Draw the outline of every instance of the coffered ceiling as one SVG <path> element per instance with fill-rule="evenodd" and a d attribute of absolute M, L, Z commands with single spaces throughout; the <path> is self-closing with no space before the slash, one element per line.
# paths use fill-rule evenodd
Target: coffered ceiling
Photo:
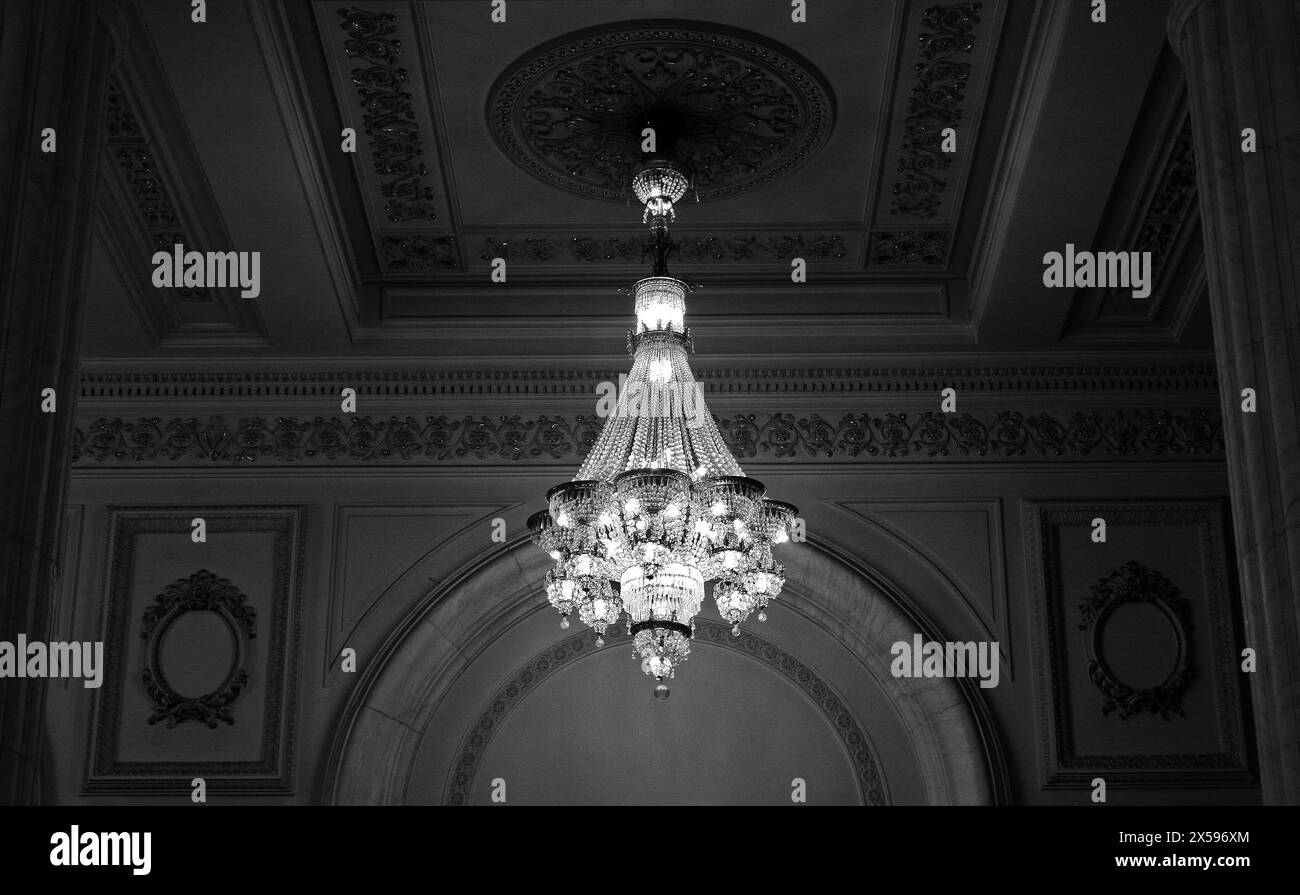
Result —
<path fill-rule="evenodd" d="M 1180 72 L 1164 47 L 1165 2 L 1115 5 L 1107 25 L 1091 23 L 1086 4 L 1021 0 L 945 3 L 910 0 L 811 0 L 805 22 L 795 23 L 786 3 L 581 0 L 508 0 L 505 23 L 482 0 L 209 2 L 206 23 L 192 23 L 186 3 L 141 0 L 134 9 L 130 46 L 111 85 L 84 354 L 99 366 L 263 364 L 272 359 L 367 358 L 461 367 L 607 359 L 622 353 L 631 300 L 620 291 L 649 269 L 638 208 L 626 198 L 626 170 L 637 155 L 630 124 L 648 109 L 685 123 L 681 146 L 695 164 L 695 189 L 679 207 L 673 273 L 700 286 L 688 312 L 701 355 L 859 363 L 868 358 L 1009 355 L 1091 360 L 1142 353 L 1203 357 L 1209 346 L 1195 189 Z M 1146 300 L 1107 290 L 1044 289 L 1042 256 L 1068 244 L 1101 250 L 1154 251 L 1156 286 Z M 224 288 L 158 289 L 150 283 L 152 251 L 178 241 L 195 250 L 260 251 L 263 286 L 257 299 Z M 941 151 L 938 133 L 955 128 L 955 152 Z M 807 265 L 807 283 L 790 281 L 795 258 Z M 355 153 L 342 150 L 344 129 L 357 132 Z M 495 258 L 506 263 L 505 283 L 490 278 Z"/>

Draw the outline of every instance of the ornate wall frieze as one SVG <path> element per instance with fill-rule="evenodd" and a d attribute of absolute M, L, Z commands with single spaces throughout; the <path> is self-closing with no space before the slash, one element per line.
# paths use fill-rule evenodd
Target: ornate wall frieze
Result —
<path fill-rule="evenodd" d="M 795 257 L 823 259 L 844 259 L 850 254 L 841 235 L 797 235 L 686 236 L 678 240 L 675 255 L 686 262 L 723 261 L 786 260 Z M 605 261 L 633 262 L 644 261 L 648 256 L 650 242 L 641 236 L 575 237 L 566 240 L 542 236 L 529 237 L 489 238 L 484 240 L 478 253 L 479 259 L 486 261 L 499 257 L 511 261 L 521 260 L 536 263 L 575 261 L 582 262 Z"/>
<path fill-rule="evenodd" d="M 839 695 L 813 669 L 778 645 L 746 630 L 739 638 L 731 636 L 728 626 L 705 618 L 696 618 L 694 639 L 725 649 L 735 650 L 769 666 L 800 690 L 825 716 L 843 745 L 854 770 L 861 797 L 866 804 L 876 806 L 887 804 L 877 763 L 857 718 Z M 445 795 L 446 805 L 465 805 L 469 803 L 477 769 L 487 751 L 493 737 L 513 708 L 525 699 L 541 682 L 569 664 L 595 651 L 595 631 L 585 630 L 558 643 L 518 669 L 488 702 L 465 737 Z M 623 636 L 611 631 L 605 638 L 616 640 Z"/>
<path fill-rule="evenodd" d="M 918 37 L 917 61 L 913 66 L 915 83 L 910 93 L 903 131 L 902 155 L 896 167 L 901 176 L 892 186 L 893 201 L 889 210 L 891 215 L 930 219 L 937 215 L 942 194 L 950 184 L 943 174 L 951 164 L 952 155 L 941 150 L 943 128 L 956 126 L 963 118 L 964 89 L 971 73 L 971 63 L 961 57 L 971 53 L 975 42 L 975 29 L 982 4 L 978 2 L 963 2 L 926 8 L 921 21 L 927 30 Z"/>
<path fill-rule="evenodd" d="M 408 72 L 397 64 L 403 51 L 400 39 L 394 38 L 396 17 L 389 13 L 377 13 L 352 7 L 339 10 L 340 28 L 348 34 L 343 50 L 348 57 L 367 64 L 351 70 L 351 79 L 361 100 L 363 130 L 369 137 L 374 170 L 380 177 L 380 193 L 386 200 L 384 210 L 389 220 L 395 223 L 435 219 L 434 196 L 425 179 L 431 175 L 423 160 L 423 139 L 410 92 L 404 89 Z"/>
<path fill-rule="evenodd" d="M 691 168 L 700 199 L 728 196 L 765 184 L 799 167 L 813 155 L 829 134 L 834 113 L 829 89 L 814 68 L 791 51 L 757 35 L 696 22 L 632 22 L 572 34 L 531 51 L 512 63 L 489 92 L 489 127 L 502 150 L 521 168 L 553 185 L 588 197 L 624 201 L 633 167 L 640 163 L 641 116 L 648 110 L 682 121 L 674 153 Z"/>
<path fill-rule="evenodd" d="M 156 161 L 153 145 L 143 125 L 131 106 L 131 102 L 117 81 L 112 79 L 108 85 L 106 107 L 106 146 L 120 179 L 128 193 L 137 222 L 152 250 L 164 249 L 169 250 L 177 243 L 192 246 L 185 224 L 175 204 L 175 200 Z M 207 288 L 178 286 L 168 289 L 180 301 L 209 302 L 216 298 Z"/>
<path fill-rule="evenodd" d="M 398 463 L 576 461 L 588 454 L 604 423 L 598 416 L 513 416 L 449 416 L 211 417 L 206 423 L 194 418 L 99 418 L 75 431 L 75 464 L 231 463 L 238 464 Z M 1223 457 L 1223 438 L 1218 414 L 1213 410 L 1169 411 L 1112 410 L 1060 416 L 1003 411 L 946 415 L 939 413 L 850 413 L 828 419 L 818 414 L 767 413 L 715 416 L 724 439 L 738 457 L 765 460 L 864 460 L 1086 457 Z"/>
<path fill-rule="evenodd" d="M 635 261 L 645 259 L 646 246 L 644 240 L 625 237 L 575 237 L 567 248 L 574 259 L 582 262 L 597 261 Z"/>

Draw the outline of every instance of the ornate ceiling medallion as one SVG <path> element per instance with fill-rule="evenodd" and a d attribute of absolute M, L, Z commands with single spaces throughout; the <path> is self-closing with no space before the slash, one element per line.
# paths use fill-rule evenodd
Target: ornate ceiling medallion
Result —
<path fill-rule="evenodd" d="M 822 76 L 796 53 L 757 35 L 694 22 L 632 22 L 580 32 L 539 47 L 514 62 L 491 89 L 487 110 L 491 131 L 504 152 L 521 167 L 547 182 L 584 196 L 622 202 L 628 200 L 631 177 L 643 156 L 639 142 L 642 121 L 667 120 L 675 132 L 674 160 L 693 173 L 699 200 L 726 197 L 770 182 L 802 166 L 827 139 L 833 120 L 833 98 Z"/>

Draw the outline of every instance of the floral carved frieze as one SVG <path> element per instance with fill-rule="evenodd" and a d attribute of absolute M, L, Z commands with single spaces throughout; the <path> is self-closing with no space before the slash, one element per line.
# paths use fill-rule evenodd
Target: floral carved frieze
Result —
<path fill-rule="evenodd" d="M 363 130 L 369 136 L 373 169 L 380 179 L 379 186 L 387 219 L 393 223 L 435 219 L 434 196 L 427 182 L 430 172 L 424 161 L 424 144 L 411 93 L 405 87 L 409 73 L 398 64 L 404 52 L 401 41 L 395 37 L 396 17 L 389 13 L 378 13 L 351 7 L 338 10 L 341 29 L 348 34 L 343 46 L 346 56 L 363 64 L 351 69 L 351 80 L 361 101 Z"/>
<path fill-rule="evenodd" d="M 380 259 L 385 272 L 397 274 L 414 273 L 426 273 L 436 271 L 461 269 L 455 236 L 448 235 L 393 233 L 380 232 L 379 237 Z"/>
<path fill-rule="evenodd" d="M 1180 595 L 1179 589 L 1162 574 L 1136 561 L 1131 561 L 1105 574 L 1090 589 L 1090 595 L 1079 607 L 1081 619 L 1078 628 L 1085 632 L 1085 645 L 1089 678 L 1105 698 L 1101 711 L 1104 716 L 1115 712 L 1121 720 L 1143 713 L 1156 714 L 1165 719 L 1172 715 L 1184 716 L 1182 697 L 1192 677 L 1190 632 L 1192 627 L 1190 603 Z M 1106 660 L 1101 643 L 1102 633 L 1112 614 L 1120 607 L 1130 603 L 1145 603 L 1157 608 L 1173 632 L 1176 644 L 1174 660 L 1168 673 L 1160 683 L 1149 687 L 1137 687 L 1123 681 Z"/>
<path fill-rule="evenodd" d="M 902 154 L 896 167 L 900 177 L 892 186 L 891 215 L 929 219 L 937 216 L 942 195 L 950 185 L 946 173 L 952 162 L 952 153 L 942 151 L 942 129 L 956 127 L 963 117 L 964 90 L 971 73 L 971 64 L 966 58 L 973 50 L 981 2 L 963 2 L 930 7 L 923 12 L 922 23 L 926 30 L 919 35 L 916 60 L 912 67 L 914 82 L 909 98 L 903 128 Z"/>
<path fill-rule="evenodd" d="M 1197 219 L 1199 210 L 1195 170 L 1195 158 L 1189 118 L 1183 124 L 1174 141 L 1173 149 L 1160 172 L 1158 185 L 1142 215 L 1133 251 L 1151 252 L 1151 281 L 1158 284 L 1177 242 L 1188 226 Z M 1117 287 L 1109 290 L 1113 295 L 1125 291 Z"/>
<path fill-rule="evenodd" d="M 511 415 L 493 416 L 346 416 L 288 417 L 135 418 L 101 417 L 75 429 L 74 460 L 77 464 L 192 463 L 210 462 L 243 464 L 398 463 L 574 461 L 586 456 L 605 422 L 595 415 Z M 1008 411 L 950 414 L 931 412 L 819 414 L 767 413 L 714 416 L 724 439 L 735 456 L 765 460 L 872 460 L 1123 457 L 1222 457 L 1224 448 L 1220 421 L 1216 411 L 1111 410 L 1057 415 Z"/>
<path fill-rule="evenodd" d="M 116 80 L 109 80 L 105 112 L 106 146 L 114 167 L 127 194 L 139 228 L 143 232 L 151 250 L 171 250 L 175 244 L 192 245 L 182 217 L 176 206 L 173 191 L 168 187 L 165 176 L 158 163 L 154 146 L 142 123 L 134 111 L 130 100 Z M 210 302 L 216 298 L 207 288 L 199 286 L 177 286 L 168 290 L 180 301 Z"/>
<path fill-rule="evenodd" d="M 676 145 L 669 150 L 691 170 L 700 200 L 727 196 L 765 184 L 803 165 L 823 143 L 831 128 L 833 113 L 830 91 L 810 64 L 766 38 L 698 22 L 635 22 L 597 28 L 568 36 L 527 53 L 512 64 L 489 92 L 488 113 L 490 130 L 507 156 L 528 172 L 556 186 L 585 196 L 620 201 L 626 199 L 632 170 L 641 161 L 640 134 L 647 113 L 677 123 Z"/>
<path fill-rule="evenodd" d="M 870 266 L 898 267 L 903 266 L 942 266 L 946 264 L 950 234 L 943 230 L 925 230 L 921 231 L 878 231 L 871 234 L 869 261 Z"/>

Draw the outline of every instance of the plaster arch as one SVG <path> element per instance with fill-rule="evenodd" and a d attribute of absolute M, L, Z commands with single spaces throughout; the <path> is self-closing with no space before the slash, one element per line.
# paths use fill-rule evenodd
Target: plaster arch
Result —
<path fill-rule="evenodd" d="M 422 737 L 442 700 L 498 637 L 538 609 L 548 559 L 523 539 L 464 569 L 429 594 L 393 632 L 354 689 L 336 727 L 325 772 L 326 799 L 341 804 L 398 804 L 404 802 Z M 779 601 L 833 638 L 857 659 L 860 673 L 884 693 L 906 732 L 907 742 L 924 782 L 924 801 L 930 804 L 990 804 L 999 790 L 997 745 L 979 696 L 951 679 L 894 679 L 889 673 L 891 645 L 920 631 L 928 636 L 934 628 L 908 610 L 909 601 L 868 569 L 811 541 L 784 551 L 790 585 Z M 514 666 L 523 667 L 532 654 L 518 656 Z M 469 734 L 456 731 L 458 741 Z"/>

